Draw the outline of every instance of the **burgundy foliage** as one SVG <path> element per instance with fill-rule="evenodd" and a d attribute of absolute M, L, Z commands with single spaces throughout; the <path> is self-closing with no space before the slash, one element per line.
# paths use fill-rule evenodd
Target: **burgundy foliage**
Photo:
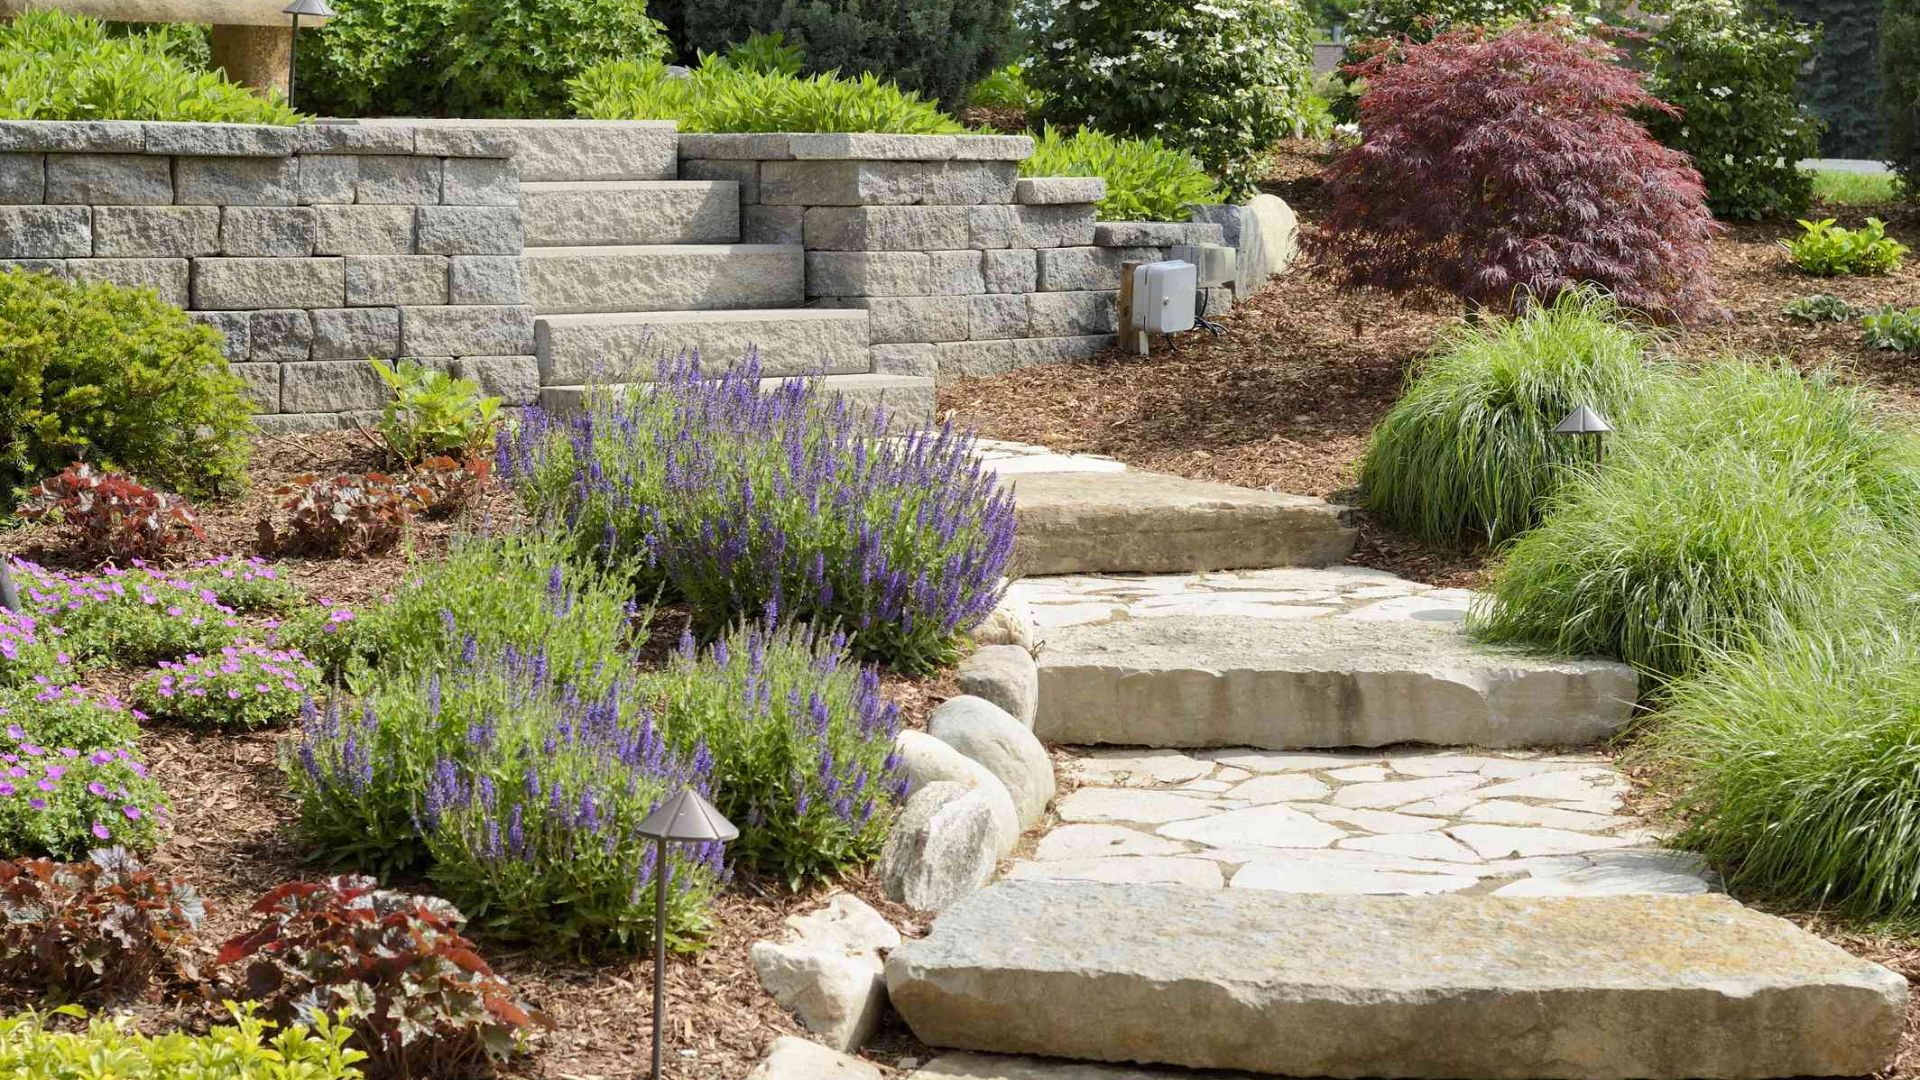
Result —
<path fill-rule="evenodd" d="M 260 521 L 261 547 L 267 552 L 304 552 L 328 555 L 381 552 L 397 544 L 412 516 L 431 507 L 433 492 L 419 483 L 374 472 L 361 475 L 347 474 L 324 478 L 310 474 L 298 475 L 275 491 L 288 499 L 282 504 L 288 515 L 285 531 L 276 533 L 270 521 Z"/>
<path fill-rule="evenodd" d="M 1509 309 L 1530 293 L 1545 299 L 1587 281 L 1607 287 L 1621 304 L 1668 321 L 1714 317 L 1708 243 L 1716 231 L 1701 179 L 1684 154 L 1659 145 L 1629 114 L 1636 110 L 1674 112 L 1644 89 L 1640 76 L 1621 65 L 1619 50 L 1558 25 L 1540 23 L 1492 35 L 1482 30 L 1451 31 L 1428 44 L 1400 43 L 1346 69 L 1368 86 L 1358 106 L 1363 141 L 1339 156 L 1326 175 L 1332 210 L 1308 244 L 1319 269 L 1343 288 L 1373 287 L 1399 292 L 1436 287 L 1492 309 Z"/>
<path fill-rule="evenodd" d="M 55 1002 L 108 1002 L 143 991 L 157 977 L 190 979 L 196 976 L 191 959 L 192 938 L 206 911 L 190 886 L 146 869 L 125 850 L 117 847 L 95 850 L 87 860 L 68 864 L 42 858 L 0 861 L 0 980 L 13 990 L 32 990 Z"/>
<path fill-rule="evenodd" d="M 86 463 L 76 463 L 57 475 L 43 480 L 30 494 L 17 513 L 28 521 L 50 517 L 63 523 L 69 538 L 83 556 L 124 562 L 134 560 L 161 561 L 174 540 L 189 536 L 204 540 L 205 535 L 191 508 L 179 496 L 147 488 L 121 473 L 96 472 Z"/>

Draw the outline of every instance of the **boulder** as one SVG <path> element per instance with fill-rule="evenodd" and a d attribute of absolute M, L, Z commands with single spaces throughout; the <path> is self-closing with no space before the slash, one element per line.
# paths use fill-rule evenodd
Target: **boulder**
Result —
<path fill-rule="evenodd" d="M 1198 205 L 1191 207 L 1194 221 L 1217 223 L 1223 228 L 1224 243 L 1236 249 L 1237 274 L 1234 295 L 1241 301 L 1259 290 L 1271 278 L 1285 271 L 1294 261 L 1299 249 L 1299 228 L 1297 216 L 1285 202 L 1275 195 L 1257 194 L 1246 203 Z"/>
<path fill-rule="evenodd" d="M 747 1080 L 882 1080 L 882 1075 L 876 1067 L 866 1062 L 801 1038 L 783 1036 L 775 1040 L 766 1058 L 748 1075 Z"/>
<path fill-rule="evenodd" d="M 945 702 L 934 710 L 929 721 L 929 733 L 992 772 L 1011 794 L 1022 831 L 1039 823 L 1056 792 L 1056 776 L 1051 758 L 1031 730 L 998 705 L 979 697 L 964 695 Z"/>
<path fill-rule="evenodd" d="M 877 869 L 884 892 L 891 898 L 919 910 L 939 911 L 977 889 L 991 878 L 998 859 L 992 803 L 984 790 L 941 780 L 925 786 L 908 799 L 879 858 Z"/>
<path fill-rule="evenodd" d="M 1036 637 L 1031 608 L 1014 590 L 1010 590 L 973 632 L 974 640 L 981 646 L 999 645 L 1018 646 L 1029 651 L 1033 649 Z"/>
<path fill-rule="evenodd" d="M 931 783 L 946 781 L 982 790 L 988 801 L 993 821 L 996 856 L 1005 856 L 1016 845 L 1022 830 L 1020 815 L 1011 793 L 993 772 L 946 742 L 924 732 L 906 728 L 896 736 L 895 747 L 907 776 L 909 796 Z"/>
<path fill-rule="evenodd" d="M 833 1049 L 855 1051 L 872 1037 L 886 1008 L 882 953 L 900 945 L 899 933 L 873 908 L 851 894 L 840 893 L 815 912 L 786 920 L 791 932 L 784 942 L 761 941 L 752 946 L 751 959 L 763 984 L 781 1005 L 794 1011 L 803 1025 Z"/>
<path fill-rule="evenodd" d="M 980 648 L 960 663 L 957 676 L 962 692 L 988 701 L 1002 708 L 1024 725 L 1032 727 L 1038 703 L 1038 670 L 1034 657 L 1026 648 L 1016 645 L 991 645 Z"/>

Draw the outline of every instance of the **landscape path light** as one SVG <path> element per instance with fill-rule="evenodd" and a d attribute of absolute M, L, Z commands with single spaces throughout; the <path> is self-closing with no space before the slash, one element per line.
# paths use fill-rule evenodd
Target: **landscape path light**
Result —
<path fill-rule="evenodd" d="M 660 1080 L 664 1037 L 664 996 L 667 898 L 670 874 L 669 843 L 727 843 L 739 837 L 738 829 L 704 798 L 690 787 L 669 799 L 640 823 L 636 830 L 637 834 L 656 839 L 654 978 L 653 1016 L 652 1080 Z"/>
<path fill-rule="evenodd" d="M 9 559 L 0 556 L 0 609 L 17 612 L 22 610 L 17 586 L 10 569 Z"/>
<path fill-rule="evenodd" d="M 301 15 L 323 18 L 332 18 L 336 13 L 325 0 L 293 0 L 282 11 L 292 16 L 287 86 L 287 100 L 289 107 L 293 107 L 297 74 L 298 35 Z"/>
<path fill-rule="evenodd" d="M 1604 452 L 1604 437 L 1614 430 L 1604 416 L 1584 404 L 1578 406 L 1565 417 L 1553 431 L 1557 434 L 1578 437 L 1590 436 L 1593 440 L 1593 456 L 1595 464 L 1602 463 Z"/>

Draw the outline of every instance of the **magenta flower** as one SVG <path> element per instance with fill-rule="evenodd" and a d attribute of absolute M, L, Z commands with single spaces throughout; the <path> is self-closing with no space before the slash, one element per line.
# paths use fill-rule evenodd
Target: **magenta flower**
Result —
<path fill-rule="evenodd" d="M 124 816 L 130 820 L 135 821 L 140 820 L 143 815 L 139 807 L 129 804 L 121 808 Z"/>
<path fill-rule="evenodd" d="M 96 821 L 92 825 L 91 831 L 95 837 L 101 840 L 107 840 L 111 838 L 111 832 L 106 826 Z"/>

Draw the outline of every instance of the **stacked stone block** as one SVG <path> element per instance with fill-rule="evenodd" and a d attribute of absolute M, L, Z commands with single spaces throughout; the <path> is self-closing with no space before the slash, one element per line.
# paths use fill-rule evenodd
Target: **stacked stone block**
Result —
<path fill-rule="evenodd" d="M 288 127 L 206 124 L 0 121 L 0 261 L 82 280 L 149 288 L 223 334 L 227 359 L 252 390 L 262 429 L 282 432 L 332 427 L 381 407 L 388 392 L 366 360 L 411 358 L 473 378 L 512 405 L 531 403 L 539 392 L 532 320 L 520 265 L 522 238 L 518 177 L 508 141 L 481 131 L 429 124 L 331 124 Z"/>

